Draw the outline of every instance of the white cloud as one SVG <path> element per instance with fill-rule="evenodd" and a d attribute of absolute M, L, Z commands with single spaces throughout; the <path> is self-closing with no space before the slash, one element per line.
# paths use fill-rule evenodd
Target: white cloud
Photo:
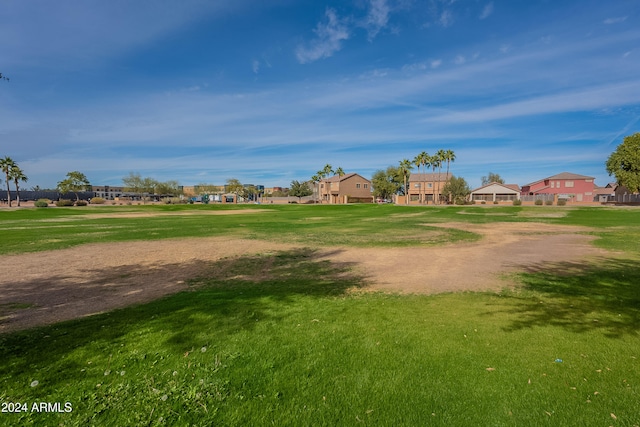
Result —
<path fill-rule="evenodd" d="M 375 38 L 381 29 L 385 28 L 388 22 L 390 9 L 386 1 L 387 0 L 371 0 L 369 12 L 364 21 L 364 26 L 368 32 L 368 37 L 370 41 Z"/>
<path fill-rule="evenodd" d="M 442 60 L 440 59 L 435 59 L 437 60 L 432 60 L 430 63 L 430 67 L 433 69 L 435 69 L 441 66 L 442 64 Z"/>
<path fill-rule="evenodd" d="M 259 72 L 260 68 L 260 61 L 257 60 L 253 60 L 252 63 L 252 70 L 254 74 L 257 74 Z"/>
<path fill-rule="evenodd" d="M 565 92 L 497 105 L 471 110 L 455 112 L 427 119 L 440 123 L 473 123 L 536 115 L 597 110 L 613 106 L 634 105 L 640 97 L 640 82 L 631 82 L 607 85 L 570 92 Z"/>
<path fill-rule="evenodd" d="M 466 62 L 466 58 L 462 55 L 457 55 L 455 59 L 454 58 L 454 63 L 458 65 L 461 65 L 465 63 Z"/>
<path fill-rule="evenodd" d="M 439 21 L 440 25 L 444 27 L 448 27 L 452 25 L 454 21 L 453 13 L 449 10 L 445 10 L 440 14 Z"/>
<path fill-rule="evenodd" d="M 319 23 L 314 31 L 317 37 L 311 41 L 307 46 L 299 45 L 296 51 L 296 56 L 299 62 L 303 64 L 329 57 L 342 48 L 342 41 L 348 39 L 350 35 L 348 27 L 344 21 L 337 16 L 335 10 L 331 9 L 327 9 L 325 14 L 327 19 L 327 23 Z"/>
<path fill-rule="evenodd" d="M 608 25 L 620 23 L 621 23 L 627 20 L 627 16 L 622 17 L 608 18 L 603 21 L 603 23 Z"/>
<path fill-rule="evenodd" d="M 511 49 L 511 46 L 508 44 L 504 44 L 500 46 L 500 52 L 504 54 L 508 53 Z"/>
<path fill-rule="evenodd" d="M 494 5 L 493 2 L 490 2 L 484 7 L 479 17 L 480 20 L 483 20 L 487 18 L 492 14 L 494 9 Z"/>

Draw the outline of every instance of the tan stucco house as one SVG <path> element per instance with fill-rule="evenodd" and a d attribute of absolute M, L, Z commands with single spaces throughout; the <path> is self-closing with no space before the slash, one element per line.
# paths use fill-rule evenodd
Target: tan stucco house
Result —
<path fill-rule="evenodd" d="M 337 175 L 320 181 L 319 186 L 319 195 L 320 199 L 323 203 L 336 204 L 340 204 L 352 202 L 373 202 L 373 197 L 371 191 L 371 181 L 356 173 L 351 173 L 341 176 Z"/>

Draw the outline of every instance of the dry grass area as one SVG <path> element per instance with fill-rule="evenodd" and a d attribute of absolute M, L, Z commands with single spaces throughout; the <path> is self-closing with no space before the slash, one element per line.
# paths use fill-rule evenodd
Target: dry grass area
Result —
<path fill-rule="evenodd" d="M 191 238 L 138 242 L 88 244 L 68 249 L 0 257 L 0 271 L 9 272 L 0 276 L 0 332 L 22 329 L 85 316 L 151 300 L 186 289 L 186 280 L 206 275 L 213 262 L 228 257 L 290 249 L 296 246 L 262 241 L 223 238 Z M 553 267 L 554 263 L 590 261 L 605 252 L 593 247 L 583 228 L 535 223 L 494 223 L 490 224 L 444 223 L 439 227 L 457 228 L 481 234 L 483 238 L 477 242 L 429 247 L 399 248 L 332 248 L 319 251 L 321 258 L 352 265 L 366 280 L 370 290 L 406 293 L 432 293 L 456 291 L 492 290 L 510 285 L 501 277 L 506 273 L 533 267 Z"/>

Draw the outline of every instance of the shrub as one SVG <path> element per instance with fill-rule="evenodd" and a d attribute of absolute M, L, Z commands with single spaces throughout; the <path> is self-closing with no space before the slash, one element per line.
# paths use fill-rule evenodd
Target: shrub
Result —
<path fill-rule="evenodd" d="M 100 197 L 95 197 L 91 199 L 91 204 L 105 204 L 106 202 L 106 200 L 104 198 Z"/>
<path fill-rule="evenodd" d="M 79 200 L 74 204 L 77 206 L 87 206 L 88 204 L 88 202 L 84 200 Z"/>
<path fill-rule="evenodd" d="M 65 207 L 72 206 L 74 205 L 74 201 L 69 199 L 61 199 L 55 202 L 56 206 L 61 207 Z"/>
<path fill-rule="evenodd" d="M 482 205 L 486 204 L 486 201 L 482 200 L 484 201 L 481 201 L 481 204 L 484 204 Z"/>
<path fill-rule="evenodd" d="M 492 202 L 494 203 L 492 204 L 498 204 L 500 203 L 496 200 Z"/>
<path fill-rule="evenodd" d="M 546 202 L 545 200 L 545 205 L 549 206 L 553 204 L 553 201 L 551 200 L 547 200 Z"/>
<path fill-rule="evenodd" d="M 543 205 L 543 201 L 541 199 L 537 199 L 536 201 L 535 199 L 535 205 L 537 206 L 541 206 Z"/>
<path fill-rule="evenodd" d="M 560 199 L 557 201 L 557 205 L 560 206 L 565 206 L 567 202 L 568 201 L 564 199 Z"/>
<path fill-rule="evenodd" d="M 513 200 L 512 204 L 514 205 L 512 206 L 518 206 L 522 205 L 522 201 L 518 199 L 514 200 Z"/>
<path fill-rule="evenodd" d="M 36 201 L 35 200 L 34 205 L 36 207 L 48 207 L 48 206 L 50 202 L 48 199 L 40 199 Z"/>

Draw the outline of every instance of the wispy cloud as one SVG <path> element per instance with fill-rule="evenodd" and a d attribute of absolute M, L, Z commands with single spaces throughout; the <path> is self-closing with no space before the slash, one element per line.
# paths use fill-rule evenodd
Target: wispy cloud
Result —
<path fill-rule="evenodd" d="M 369 10 L 363 24 L 368 33 L 368 37 L 369 41 L 373 40 L 381 30 L 387 26 L 390 10 L 386 0 L 371 0 Z"/>
<path fill-rule="evenodd" d="M 471 110 L 456 112 L 429 118 L 429 121 L 453 123 L 473 123 L 507 119 L 517 117 L 571 112 L 592 111 L 613 106 L 634 105 L 640 97 L 640 82 L 633 81 L 607 85 L 575 91 L 562 92 L 552 95 L 543 96 Z"/>
<path fill-rule="evenodd" d="M 449 10 L 444 10 L 440 15 L 438 22 L 444 27 L 448 27 L 452 25 L 454 21 L 454 17 L 452 12 Z"/>
<path fill-rule="evenodd" d="M 494 4 L 495 3 L 491 2 L 487 4 L 486 4 L 483 9 L 479 17 L 480 20 L 483 20 L 491 16 L 494 10 Z"/>
<path fill-rule="evenodd" d="M 614 24 L 621 23 L 626 21 L 628 17 L 626 16 L 622 16 L 624 17 L 618 17 L 608 18 L 603 21 L 604 24 L 609 25 Z"/>
<path fill-rule="evenodd" d="M 319 23 L 314 31 L 317 37 L 305 45 L 299 45 L 296 51 L 296 56 L 299 62 L 303 64 L 329 57 L 342 48 L 342 42 L 350 37 L 350 32 L 348 27 L 344 20 L 339 17 L 334 9 L 328 8 L 325 13 L 327 21 Z"/>

